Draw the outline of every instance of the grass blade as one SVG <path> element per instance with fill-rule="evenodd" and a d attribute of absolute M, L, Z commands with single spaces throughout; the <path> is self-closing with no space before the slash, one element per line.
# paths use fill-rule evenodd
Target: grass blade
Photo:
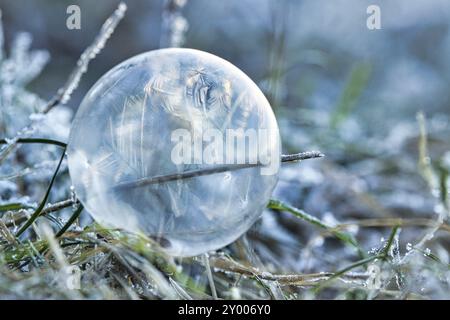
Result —
<path fill-rule="evenodd" d="M 344 268 L 335 273 L 329 278 L 318 285 L 316 287 L 314 290 L 316 294 L 334 280 L 342 276 L 349 271 L 358 267 L 364 266 L 366 264 L 379 259 L 382 260 L 386 260 L 389 256 L 389 252 L 394 242 L 395 237 L 399 228 L 397 225 L 392 230 L 385 247 L 383 249 L 379 254 L 363 259 Z"/>
<path fill-rule="evenodd" d="M 33 207 L 29 206 L 28 206 L 21 203 L 7 203 L 9 204 L 0 205 L 0 212 L 12 211 L 16 211 L 22 209 L 29 209 Z"/>
<path fill-rule="evenodd" d="M 345 232 L 340 231 L 333 227 L 328 225 L 319 219 L 307 213 L 300 209 L 294 207 L 290 205 L 277 200 L 271 199 L 267 207 L 270 209 L 281 211 L 286 211 L 303 220 L 318 227 L 327 231 L 332 234 L 343 242 L 357 248 L 359 250 L 359 246 L 355 238 L 351 235 Z"/>
<path fill-rule="evenodd" d="M 56 169 L 53 175 L 49 185 L 43 199 L 38 207 L 32 215 L 24 224 L 19 230 L 16 235 L 16 237 L 18 237 L 29 228 L 40 215 L 46 204 L 51 190 L 63 160 L 65 155 L 65 148 L 62 154 Z"/>
<path fill-rule="evenodd" d="M 358 100 L 366 86 L 371 74 L 371 65 L 366 63 L 362 63 L 355 66 L 351 72 L 350 76 L 345 88 L 336 108 L 331 116 L 330 124 L 332 128 L 337 128 L 339 124 L 347 118 L 352 112 L 355 107 Z"/>
<path fill-rule="evenodd" d="M 66 148 L 66 143 L 51 139 L 41 138 L 20 138 L 18 139 L 17 139 L 16 143 L 21 144 L 19 143 L 28 144 L 44 144 L 55 145 L 64 148 Z M 5 139 L 0 139 L 0 145 L 4 144 L 8 144 L 8 141 Z"/>
<path fill-rule="evenodd" d="M 67 230 L 74 222 L 80 215 L 84 208 L 80 203 L 78 207 L 69 219 L 65 224 L 59 231 L 55 236 L 57 238 L 63 235 Z"/>

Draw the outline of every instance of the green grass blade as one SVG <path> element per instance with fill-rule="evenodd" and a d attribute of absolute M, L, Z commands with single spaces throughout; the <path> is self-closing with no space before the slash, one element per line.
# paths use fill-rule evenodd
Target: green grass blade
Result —
<path fill-rule="evenodd" d="M 77 208 L 69 219 L 65 224 L 58 232 L 56 235 L 56 239 L 57 238 L 63 235 L 67 230 L 74 222 L 80 215 L 84 208 L 80 203 L 78 208 Z"/>
<path fill-rule="evenodd" d="M 314 290 L 316 294 L 334 280 L 351 270 L 365 265 L 369 263 L 378 259 L 382 260 L 386 260 L 389 256 L 389 252 L 394 242 L 395 237 L 399 228 L 397 225 L 392 230 L 385 247 L 383 249 L 379 254 L 363 259 L 352 264 L 340 270 L 332 275 L 332 276 L 316 286 Z"/>
<path fill-rule="evenodd" d="M 31 144 L 44 144 L 55 145 L 64 148 L 66 148 L 66 143 L 51 139 L 39 138 L 21 138 L 16 141 L 16 143 Z M 5 139 L 0 139 L 0 145 L 4 144 L 8 144 L 7 140 Z"/>
<path fill-rule="evenodd" d="M 44 208 L 55 180 L 65 155 L 65 149 L 64 149 L 56 169 L 53 175 L 49 185 L 43 199 L 38 207 L 32 215 L 24 224 L 19 230 L 16 235 L 16 237 L 18 237 L 30 227 L 39 216 Z"/>
<path fill-rule="evenodd" d="M 330 124 L 332 128 L 336 128 L 339 124 L 349 116 L 355 107 L 356 103 L 363 91 L 366 86 L 370 76 L 371 72 L 371 65 L 366 63 L 359 63 L 352 70 L 348 80 L 341 97 L 335 110 L 331 116 Z"/>
<path fill-rule="evenodd" d="M 0 205 L 0 212 L 12 211 L 16 211 L 22 209 L 29 209 L 33 207 L 29 206 L 28 206 L 21 203 L 7 203 L 9 204 Z"/>
<path fill-rule="evenodd" d="M 319 284 L 315 287 L 314 291 L 316 294 L 331 283 L 333 281 L 346 273 L 351 270 L 365 265 L 375 260 L 380 259 L 380 255 L 375 255 L 377 256 L 373 256 L 363 259 L 344 268 L 335 273 L 330 277 Z"/>
<path fill-rule="evenodd" d="M 300 209 L 294 207 L 288 204 L 282 202 L 278 200 L 271 199 L 267 207 L 270 209 L 281 211 L 286 211 L 303 220 L 318 227 L 327 231 L 332 234 L 343 242 L 357 248 L 359 250 L 359 246 L 355 238 L 351 235 L 345 232 L 339 231 L 332 227 L 328 225 L 319 219 L 307 213 Z"/>
<path fill-rule="evenodd" d="M 399 226 L 395 226 L 392 230 L 385 247 L 382 252 L 382 255 L 385 260 L 388 257 L 389 253 L 390 250 L 394 242 L 394 240 L 399 228 Z"/>

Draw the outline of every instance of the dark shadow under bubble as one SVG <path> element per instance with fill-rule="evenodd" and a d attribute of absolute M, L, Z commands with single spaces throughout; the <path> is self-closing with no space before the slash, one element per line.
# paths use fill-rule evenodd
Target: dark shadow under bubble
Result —
<path fill-rule="evenodd" d="M 163 237 L 155 236 L 149 236 L 152 240 L 158 243 L 162 248 L 167 249 L 171 247 L 171 241 Z"/>

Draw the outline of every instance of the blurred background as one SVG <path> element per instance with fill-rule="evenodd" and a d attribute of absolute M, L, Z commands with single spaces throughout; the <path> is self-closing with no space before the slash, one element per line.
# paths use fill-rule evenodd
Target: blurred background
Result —
<path fill-rule="evenodd" d="M 364 116 L 364 127 L 368 125 L 379 131 L 385 131 L 397 121 L 385 113 L 414 119 L 416 111 L 438 112 L 446 110 L 449 96 L 448 83 L 450 40 L 449 29 L 450 3 L 445 0 L 424 1 L 420 0 L 380 1 L 352 0 L 292 0 L 273 1 L 262 0 L 221 1 L 189 0 L 182 9 L 187 29 L 183 46 L 211 52 L 230 61 L 242 69 L 263 88 L 272 100 L 274 109 L 286 107 L 300 112 L 305 109 L 333 112 L 353 71 L 363 89 L 352 110 Z M 0 4 L 3 14 L 6 44 L 10 45 L 15 34 L 21 31 L 30 32 L 33 38 L 32 48 L 47 50 L 52 58 L 40 77 L 31 83 L 29 87 L 47 99 L 65 79 L 82 51 L 93 39 L 104 20 L 117 5 L 117 1 L 101 0 L 92 5 L 91 1 L 1 0 Z M 164 1 L 149 0 L 145 1 L 127 1 L 128 13 L 100 58 L 92 64 L 72 103 L 75 108 L 86 91 L 103 74 L 116 64 L 134 55 L 160 46 Z M 81 8 L 81 30 L 67 30 L 66 25 L 66 9 L 73 3 Z M 382 30 L 369 30 L 366 25 L 367 16 L 366 9 L 371 4 L 380 5 Z"/>
<path fill-rule="evenodd" d="M 393 225 L 392 218 L 403 218 L 405 223 L 397 243 L 397 254 L 405 255 L 415 243 L 432 252 L 446 268 L 433 267 L 433 275 L 423 276 L 424 266 L 429 264 L 421 254 L 414 258 L 422 276 L 412 276 L 408 291 L 433 297 L 448 297 L 450 274 L 448 270 L 450 242 L 448 231 L 441 228 L 448 218 L 448 173 L 450 169 L 450 0 L 291 0 L 234 0 L 226 1 L 188 0 L 180 6 L 177 24 L 181 36 L 180 45 L 213 53 L 228 60 L 243 70 L 259 85 L 270 101 L 279 122 L 285 153 L 318 149 L 327 155 L 325 159 L 283 166 L 274 196 L 321 219 L 330 225 L 339 226 L 348 223 L 347 228 L 367 251 L 380 247 Z M 32 48 L 49 51 L 50 60 L 40 75 L 26 87 L 46 101 L 63 84 L 82 51 L 92 42 L 105 18 L 117 7 L 118 1 L 100 1 L 0 0 L 7 52 L 19 31 L 29 32 L 33 39 Z M 268 211 L 247 236 L 252 248 L 267 268 L 293 272 L 308 272 L 337 269 L 344 266 L 352 253 L 345 247 L 292 216 Z M 159 48 L 162 41 L 165 1 L 149 0 L 145 1 L 126 1 L 128 8 L 127 14 L 100 55 L 92 63 L 70 103 L 70 108 L 75 111 L 83 96 L 96 80 L 118 63 L 138 53 Z M 73 3 L 81 8 L 81 30 L 67 30 L 66 25 L 66 9 Z M 367 29 L 367 7 L 374 4 L 381 8 L 381 30 Z"/>

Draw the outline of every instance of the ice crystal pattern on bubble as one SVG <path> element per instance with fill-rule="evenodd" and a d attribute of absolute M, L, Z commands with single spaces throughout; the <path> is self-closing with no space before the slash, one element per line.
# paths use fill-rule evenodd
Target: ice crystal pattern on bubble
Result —
<path fill-rule="evenodd" d="M 255 167 L 172 181 L 126 188 L 118 188 L 121 184 L 156 176 L 167 175 L 209 167 L 195 158 L 192 164 L 175 164 L 171 159 L 172 146 L 171 137 L 173 131 L 182 128 L 192 133 L 194 138 L 201 130 L 212 128 L 224 131 L 228 129 L 266 129 L 272 133 L 261 150 L 270 150 L 271 154 L 279 159 L 279 136 L 277 124 L 269 104 L 259 89 L 243 72 L 224 60 L 210 54 L 190 49 L 163 49 L 142 54 L 126 61 L 114 68 L 99 80 L 85 97 L 75 118 L 68 147 L 70 174 L 79 197 L 93 217 L 101 223 L 134 232 L 142 232 L 153 237 L 171 254 L 185 256 L 195 255 L 227 245 L 248 230 L 266 205 L 277 180 L 278 165 L 273 175 L 262 175 L 259 168 Z"/>

